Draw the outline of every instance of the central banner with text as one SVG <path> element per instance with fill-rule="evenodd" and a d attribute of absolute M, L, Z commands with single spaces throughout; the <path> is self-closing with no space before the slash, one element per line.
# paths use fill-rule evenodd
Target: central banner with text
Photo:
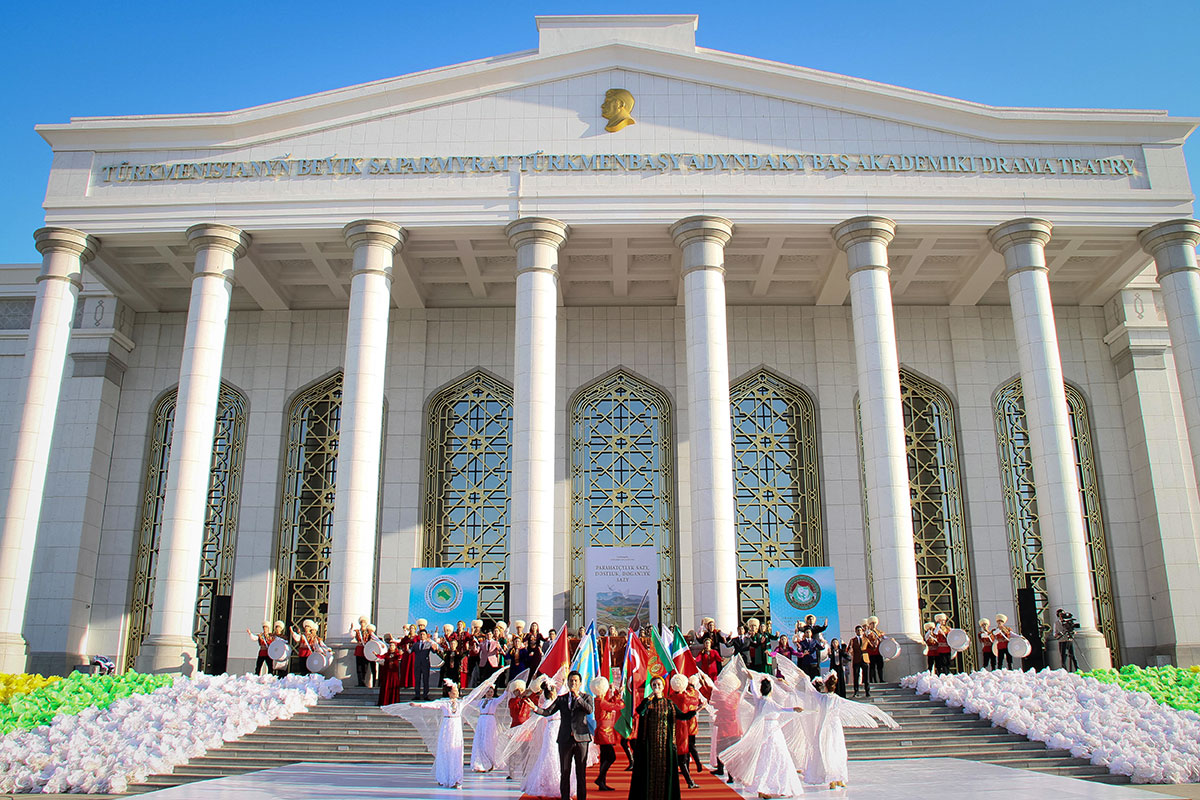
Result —
<path fill-rule="evenodd" d="M 658 624 L 658 549 L 650 546 L 626 547 L 588 546 L 585 555 L 585 619 L 596 621 L 597 626 L 613 627 L 625 629 L 645 598 L 639 618 L 641 623 Z"/>

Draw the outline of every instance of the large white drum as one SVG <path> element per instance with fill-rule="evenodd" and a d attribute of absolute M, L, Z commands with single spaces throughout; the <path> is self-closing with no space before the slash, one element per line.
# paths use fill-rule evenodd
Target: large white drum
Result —
<path fill-rule="evenodd" d="M 1015 658 L 1024 658 L 1028 657 L 1032 650 L 1031 644 L 1027 638 L 1018 635 L 1010 638 L 1008 642 L 1008 652 Z"/>
<path fill-rule="evenodd" d="M 884 638 L 879 645 L 879 654 L 883 657 L 886 662 L 894 659 L 899 656 L 901 648 L 899 642 L 892 638 Z"/>
<path fill-rule="evenodd" d="M 306 665 L 310 673 L 320 673 L 332 663 L 332 653 L 325 651 L 314 651 L 306 658 Z"/>
<path fill-rule="evenodd" d="M 281 638 L 275 638 L 268 646 L 267 650 L 268 656 L 272 661 L 277 662 L 285 661 L 289 658 L 291 649 L 286 641 Z"/>
<path fill-rule="evenodd" d="M 376 662 L 380 660 L 386 652 L 387 648 L 383 641 L 378 639 L 372 639 L 364 645 L 364 656 L 368 661 Z"/>
<path fill-rule="evenodd" d="M 953 652 L 960 652 L 964 651 L 970 647 L 971 639 L 969 634 L 961 628 L 955 628 L 948 631 L 946 638 L 947 644 Z"/>

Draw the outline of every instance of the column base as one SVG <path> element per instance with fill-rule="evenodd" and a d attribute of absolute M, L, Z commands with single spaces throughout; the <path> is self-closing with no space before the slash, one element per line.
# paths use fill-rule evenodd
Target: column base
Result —
<path fill-rule="evenodd" d="M 920 637 L 910 634 L 894 634 L 889 633 L 888 637 L 900 643 L 900 654 L 894 659 L 885 662 L 884 669 L 885 682 L 898 682 L 901 678 L 926 670 L 926 660 L 923 654 L 924 642 Z"/>
<path fill-rule="evenodd" d="M 320 673 L 330 678 L 337 678 L 345 683 L 357 675 L 357 667 L 354 653 L 355 645 L 352 639 L 347 635 L 328 638 L 325 643 L 333 650 L 334 656 L 333 663 Z"/>
<path fill-rule="evenodd" d="M 28 659 L 28 646 L 23 637 L 18 633 L 6 633 L 0 632 L 0 673 L 21 674 L 26 672 Z"/>
<path fill-rule="evenodd" d="M 141 673 L 180 673 L 190 678 L 199 672 L 195 642 L 191 637 L 157 636 L 147 636 L 140 646 L 135 669 Z"/>

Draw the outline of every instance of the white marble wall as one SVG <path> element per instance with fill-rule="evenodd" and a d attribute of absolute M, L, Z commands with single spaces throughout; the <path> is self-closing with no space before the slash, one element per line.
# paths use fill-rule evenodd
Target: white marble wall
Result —
<path fill-rule="evenodd" d="M 242 629 L 256 629 L 269 613 L 287 404 L 303 388 L 340 368 L 344 351 L 345 311 L 233 313 L 227 342 L 223 378 L 248 394 L 250 411 L 236 566 L 230 668 L 248 667 L 255 651 Z M 384 475 L 376 602 L 381 629 L 395 627 L 407 617 L 407 570 L 419 562 L 425 404 L 437 390 L 479 366 L 511 383 L 514 315 L 511 309 L 392 310 L 390 330 Z M 817 406 L 827 553 L 838 573 L 841 614 L 848 621 L 867 613 L 860 482 L 853 408 L 856 378 L 848 307 L 731 307 L 728 319 L 731 377 L 735 381 L 763 365 L 810 391 Z M 895 310 L 900 363 L 942 386 L 956 402 L 976 606 L 981 615 L 1014 614 L 992 407 L 994 391 L 1018 372 L 1010 312 L 1006 306 L 963 308 L 899 307 Z M 673 402 L 680 617 L 692 618 L 687 412 L 683 312 L 679 307 L 631 308 L 559 308 L 556 448 L 555 626 L 562 621 L 568 575 L 570 484 L 567 465 L 569 401 L 578 390 L 620 366 L 663 388 Z M 123 645 L 151 410 L 156 399 L 177 382 L 185 319 L 183 314 L 140 314 L 116 414 L 116 433 L 104 502 L 88 644 L 89 651 L 117 654 Z M 1153 627 L 1142 623 L 1149 613 L 1152 588 L 1147 581 L 1117 377 L 1105 343 L 1102 308 L 1056 308 L 1065 377 L 1082 390 L 1090 404 L 1123 642 L 1130 657 L 1153 646 Z M 85 392 L 85 380 L 67 377 L 55 441 L 68 442 L 95 427 L 96 406 L 112 400 Z M 59 524 L 78 530 L 94 499 L 72 505 L 62 502 L 75 483 L 62 454 L 53 462 L 49 486 L 59 506 L 43 527 L 42 542 L 57 541 Z M 32 612 L 25 631 L 33 651 L 66 640 L 67 617 L 51 603 Z M 0 359 L 0 391 L 11 394 L 20 359 Z M 39 556 L 33 584 L 68 581 Z M 10 423 L 0 427 L 0 446 L 12 446 Z"/>

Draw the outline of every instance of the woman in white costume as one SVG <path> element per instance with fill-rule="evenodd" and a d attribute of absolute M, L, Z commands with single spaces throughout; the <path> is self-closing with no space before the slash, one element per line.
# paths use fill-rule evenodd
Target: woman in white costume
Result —
<path fill-rule="evenodd" d="M 809 698 L 816 713 L 815 722 L 816 736 L 803 767 L 804 782 L 813 785 L 828 785 L 830 789 L 845 786 L 848 779 L 848 756 L 844 735 L 844 727 L 877 727 L 882 724 L 890 728 L 899 728 L 898 724 L 890 715 L 870 705 L 844 699 L 836 694 L 832 683 L 826 682 L 824 690 Z"/>
<path fill-rule="evenodd" d="M 507 697 L 503 695 L 497 697 L 494 686 L 486 690 L 479 706 L 479 717 L 475 729 L 471 757 L 471 769 L 476 772 L 490 772 L 495 766 L 500 723 L 507 724 Z M 506 719 L 500 720 L 500 715 Z"/>
<path fill-rule="evenodd" d="M 767 676 L 758 681 L 758 694 L 754 702 L 754 721 L 739 742 L 721 751 L 720 758 L 729 774 L 739 783 L 762 798 L 794 797 L 803 793 L 803 786 L 781 725 L 781 716 L 803 711 L 799 706 L 787 707 L 773 696 L 774 682 Z M 779 691 L 786 701 L 792 695 Z"/>
<path fill-rule="evenodd" d="M 427 749 L 434 757 L 433 776 L 439 785 L 454 788 L 461 787 L 463 775 L 464 749 L 463 719 L 474 725 L 478 719 L 483 698 L 489 689 L 493 690 L 497 674 L 477 688 L 465 699 L 460 699 L 458 684 L 447 681 L 448 697 L 432 702 L 400 703 L 381 707 L 386 713 L 402 717 L 415 726 Z"/>
<path fill-rule="evenodd" d="M 560 798 L 560 765 L 557 742 L 560 725 L 559 713 L 544 717 L 535 714 L 532 719 L 535 720 L 535 730 L 530 743 L 533 749 L 531 756 L 531 764 L 521 786 L 523 794 L 539 798 Z M 539 707 L 544 709 L 556 701 L 557 693 L 553 684 L 548 681 L 543 685 L 539 700 Z"/>

